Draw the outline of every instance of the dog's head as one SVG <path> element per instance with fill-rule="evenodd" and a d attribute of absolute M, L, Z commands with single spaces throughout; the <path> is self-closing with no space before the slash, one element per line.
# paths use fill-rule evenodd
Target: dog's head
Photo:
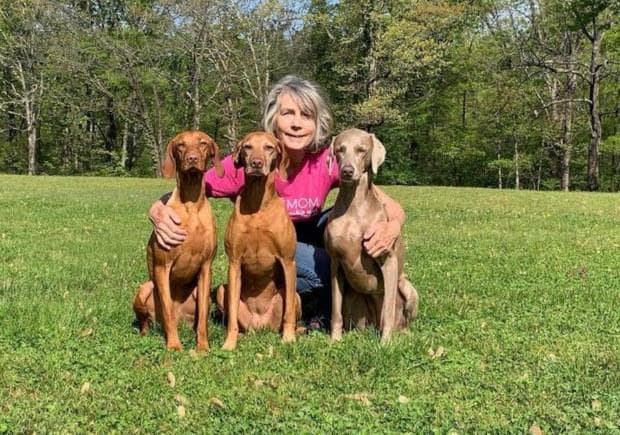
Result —
<path fill-rule="evenodd" d="M 233 159 L 236 166 L 244 168 L 246 176 L 266 176 L 277 168 L 282 178 L 286 178 L 286 171 L 288 167 L 288 157 L 281 142 L 273 135 L 267 132 L 258 131 L 260 132 L 251 132 L 238 142 L 233 151 Z"/>
<path fill-rule="evenodd" d="M 376 174 L 380 165 L 384 162 L 386 151 L 382 143 L 372 134 L 359 129 L 347 129 L 334 138 L 331 145 L 340 169 L 340 179 L 343 183 L 359 181 L 362 174 L 370 170 L 372 174 Z"/>
<path fill-rule="evenodd" d="M 165 160 L 162 169 L 163 175 L 168 178 L 174 177 L 176 171 L 184 173 L 197 172 L 201 173 L 206 171 L 212 158 L 216 173 L 219 177 L 223 177 L 223 169 L 220 163 L 219 148 L 213 139 L 205 133 L 197 130 L 189 130 L 177 134 L 167 145 Z"/>

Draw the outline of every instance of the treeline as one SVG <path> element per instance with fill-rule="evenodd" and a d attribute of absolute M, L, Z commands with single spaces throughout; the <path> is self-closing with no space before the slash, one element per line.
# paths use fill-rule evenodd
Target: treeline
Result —
<path fill-rule="evenodd" d="M 512 188 L 617 191 L 620 187 L 620 57 L 619 0 L 356 0 L 264 0 L 0 0 L 0 172 L 35 174 L 158 175 L 166 142 L 178 130 L 194 127 L 208 131 L 226 152 L 244 132 L 258 128 L 262 100 L 272 83 L 290 72 L 320 83 L 333 109 L 337 130 L 354 125 L 377 133 L 389 151 L 381 176 L 381 183 L 491 186 Z"/>

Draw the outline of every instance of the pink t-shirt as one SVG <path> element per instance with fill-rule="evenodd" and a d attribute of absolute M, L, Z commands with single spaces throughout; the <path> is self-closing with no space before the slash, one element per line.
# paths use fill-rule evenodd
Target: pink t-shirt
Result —
<path fill-rule="evenodd" d="M 312 219 L 320 213 L 329 191 L 339 183 L 339 172 L 336 160 L 332 157 L 331 168 L 328 164 L 330 153 L 329 147 L 315 154 L 307 153 L 302 161 L 299 171 L 285 180 L 276 176 L 275 186 L 277 192 L 285 202 L 288 213 L 293 221 L 304 221 Z M 204 178 L 206 186 L 206 194 L 210 197 L 225 197 L 233 199 L 240 193 L 245 181 L 244 168 L 235 168 L 231 155 L 221 160 L 225 174 L 223 178 L 218 178 L 213 168 L 206 172 Z"/>

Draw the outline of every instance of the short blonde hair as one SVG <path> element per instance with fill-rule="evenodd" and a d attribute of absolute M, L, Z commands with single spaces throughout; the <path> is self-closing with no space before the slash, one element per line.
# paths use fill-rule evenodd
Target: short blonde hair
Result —
<path fill-rule="evenodd" d="M 316 152 L 328 146 L 331 133 L 332 121 L 332 116 L 328 106 L 324 99 L 318 86 L 311 82 L 300 78 L 294 75 L 287 75 L 274 85 L 268 94 L 265 101 L 262 124 L 264 130 L 277 136 L 275 125 L 275 120 L 279 110 L 279 99 L 280 95 L 287 94 L 291 96 L 303 111 L 307 111 L 314 118 L 316 125 L 316 130 L 312 141 L 309 146 L 310 152 Z"/>

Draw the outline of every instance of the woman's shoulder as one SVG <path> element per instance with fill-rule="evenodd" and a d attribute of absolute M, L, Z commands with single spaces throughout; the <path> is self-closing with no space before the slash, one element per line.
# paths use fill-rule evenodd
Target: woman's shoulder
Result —
<path fill-rule="evenodd" d="M 318 151 L 311 153 L 309 152 L 307 156 L 308 162 L 313 166 L 319 166 L 323 168 L 329 168 L 332 163 L 335 162 L 335 159 L 332 152 L 330 147 L 326 146 Z"/>
<path fill-rule="evenodd" d="M 337 162 L 330 147 L 327 146 L 314 153 L 308 153 L 308 160 L 307 171 L 312 177 L 317 175 L 322 179 L 328 180 L 329 185 L 335 185 L 338 181 L 338 175 L 339 171 Z"/>
<path fill-rule="evenodd" d="M 229 197 L 231 198 L 237 195 L 241 189 L 244 183 L 244 175 L 243 171 L 236 167 L 233 160 L 232 155 L 228 155 L 221 160 L 221 164 L 224 171 L 224 177 L 219 177 L 213 167 L 205 173 L 204 178 L 207 190 L 207 196 L 214 197 Z"/>

